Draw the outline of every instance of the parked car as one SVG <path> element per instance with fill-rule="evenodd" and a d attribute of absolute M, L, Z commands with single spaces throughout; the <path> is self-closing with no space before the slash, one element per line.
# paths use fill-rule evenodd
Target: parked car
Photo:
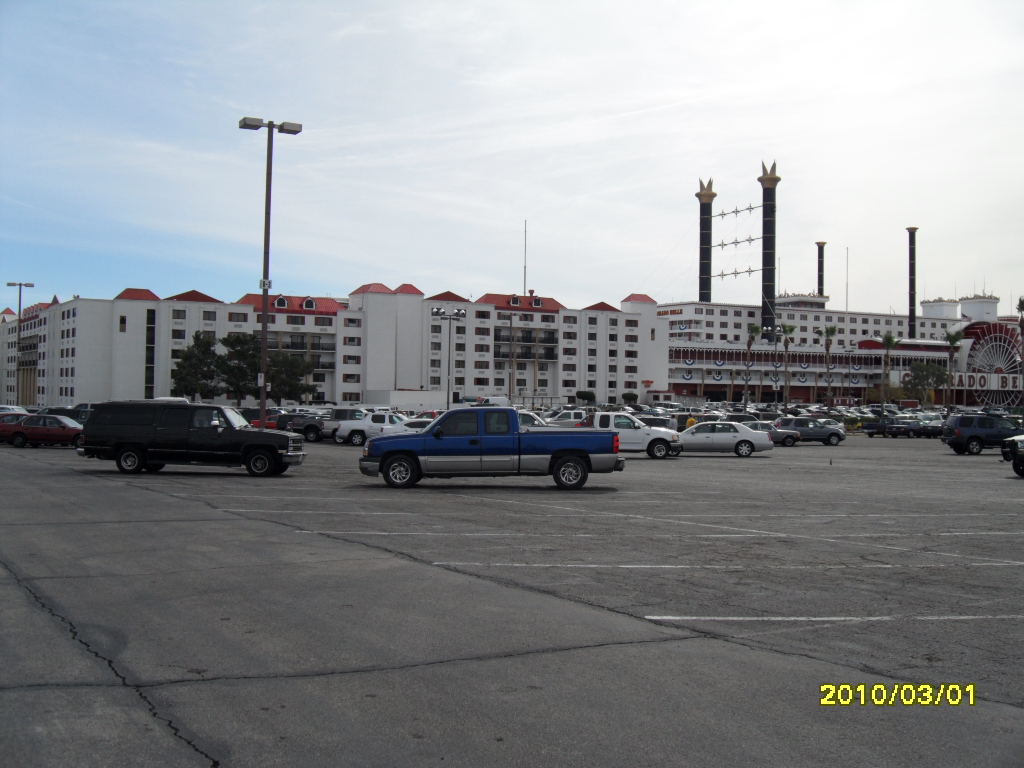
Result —
<path fill-rule="evenodd" d="M 444 408 L 439 410 L 433 410 L 425 411 L 415 415 L 414 419 L 428 419 L 432 420 L 436 418 L 445 412 Z"/>
<path fill-rule="evenodd" d="M 24 416 L 28 415 L 28 411 L 24 408 L 20 406 L 0 405 L 0 413 L 18 413 Z"/>
<path fill-rule="evenodd" d="M 1015 436 L 1004 440 L 1001 447 L 1001 452 L 1004 460 L 1012 463 L 1012 467 L 1015 473 L 1020 477 L 1024 477 L 1024 436 Z"/>
<path fill-rule="evenodd" d="M 646 452 L 651 458 L 662 459 L 670 455 L 678 455 L 679 434 L 676 430 L 646 425 L 639 417 L 623 413 L 600 413 L 588 415 L 580 426 L 615 430 L 619 438 L 619 450 L 627 452 Z"/>
<path fill-rule="evenodd" d="M 767 433 L 773 444 L 781 444 L 787 447 L 791 447 L 801 440 L 801 436 L 798 431 L 779 428 L 773 423 L 768 421 L 759 421 L 757 422 L 749 422 L 744 425 L 753 430 Z"/>
<path fill-rule="evenodd" d="M 288 412 L 280 408 L 270 408 L 268 407 L 266 411 L 267 419 L 266 429 L 277 429 L 277 425 L 278 419 L 282 416 L 289 416 Z M 254 427 L 259 428 L 261 425 L 259 417 L 260 413 L 260 408 L 244 408 L 240 409 L 235 409 Z"/>
<path fill-rule="evenodd" d="M 548 426 L 569 427 L 580 427 L 590 414 L 583 410 L 575 409 L 577 410 L 568 410 L 562 411 L 546 419 Z"/>
<path fill-rule="evenodd" d="M 657 427 L 667 429 L 674 431 L 678 431 L 678 424 L 677 419 L 671 416 L 651 416 L 640 414 L 636 417 L 646 425 L 652 427 Z"/>
<path fill-rule="evenodd" d="M 430 418 L 415 418 L 404 422 L 401 426 L 403 431 L 408 432 L 418 432 L 430 425 L 435 420 Z"/>
<path fill-rule="evenodd" d="M 62 416 L 30 415 L 10 425 L 9 441 L 12 446 L 22 448 L 28 445 L 35 447 L 41 445 L 70 445 L 77 448 L 81 440 L 82 424 Z"/>
<path fill-rule="evenodd" d="M 922 437 L 933 438 L 941 437 L 943 433 L 944 421 L 940 418 L 921 422 L 920 428 Z"/>
<path fill-rule="evenodd" d="M 80 456 L 114 461 L 121 472 L 132 474 L 143 471 L 157 472 L 168 464 L 195 464 L 245 467 L 251 476 L 265 476 L 281 474 L 291 466 L 301 464 L 307 455 L 302 451 L 302 437 L 291 433 L 253 428 L 238 411 L 231 407 L 156 401 L 128 401 L 97 404 L 86 424 L 78 450 Z"/>
<path fill-rule="evenodd" d="M 951 447 L 956 454 L 980 455 L 985 447 L 1001 447 L 1006 439 L 1024 434 L 1024 430 L 1007 419 L 984 415 L 955 415 L 946 420 L 943 431 L 942 441 Z"/>
<path fill-rule="evenodd" d="M 587 429 L 546 429 L 520 430 L 517 412 L 513 408 L 488 408 L 456 409 L 446 414 L 428 431 L 415 434 L 396 434 L 374 437 L 367 442 L 359 462 L 360 472 L 369 477 L 383 476 L 389 487 L 408 488 L 424 477 L 505 476 L 528 475 L 538 476 L 553 475 L 556 484 L 560 489 L 577 490 L 584 486 L 591 472 L 604 473 L 623 470 L 625 462 L 618 454 L 619 436 L 610 431 Z"/>
<path fill-rule="evenodd" d="M 818 441 L 828 445 L 835 446 L 846 439 L 845 431 L 825 426 L 815 419 L 808 417 L 783 417 L 774 422 L 777 428 L 794 430 L 800 433 L 802 441 Z"/>
<path fill-rule="evenodd" d="M 752 429 L 744 424 L 733 422 L 701 423 L 679 434 L 682 453 L 699 452 L 732 452 L 741 457 L 748 457 L 757 452 L 772 450 L 773 444 L 767 432 Z"/>
<path fill-rule="evenodd" d="M 20 411 L 16 412 L 0 412 L 0 442 L 10 442 L 11 437 L 17 424 L 29 417 L 27 412 Z"/>
<path fill-rule="evenodd" d="M 357 446 L 363 445 L 368 438 L 387 432 L 394 432 L 403 431 L 402 426 L 407 420 L 404 416 L 392 412 L 380 411 L 365 413 L 359 418 L 357 408 L 349 414 L 349 419 L 340 420 L 331 435 L 336 443 L 348 442 Z"/>
<path fill-rule="evenodd" d="M 520 427 L 548 426 L 547 425 L 546 421 L 538 414 L 528 411 L 521 410 L 518 412 Z"/>

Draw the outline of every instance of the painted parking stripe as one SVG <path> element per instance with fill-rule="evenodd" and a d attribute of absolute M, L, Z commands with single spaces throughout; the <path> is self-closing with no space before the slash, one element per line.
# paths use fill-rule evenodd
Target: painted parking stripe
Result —
<path fill-rule="evenodd" d="M 969 567 L 1023 567 L 1024 563 L 1012 562 L 969 562 L 918 564 L 867 564 L 765 565 L 756 566 L 738 565 L 643 564 L 539 563 L 493 563 L 458 561 L 439 561 L 431 564 L 439 566 L 528 568 L 551 569 L 625 569 L 648 570 L 714 570 L 718 571 L 809 570 L 828 570 L 931 569 Z"/>
<path fill-rule="evenodd" d="M 756 621 L 769 622 L 867 622 L 905 620 L 932 621 L 975 621 L 998 620 L 1024 620 L 1024 614 L 1012 615 L 931 616 L 894 615 L 890 616 L 834 617 L 827 616 L 815 617 L 785 617 L 781 616 L 765 617 L 723 616 L 644 616 L 645 619 L 653 621 L 705 621 L 728 622 L 752 622 Z"/>

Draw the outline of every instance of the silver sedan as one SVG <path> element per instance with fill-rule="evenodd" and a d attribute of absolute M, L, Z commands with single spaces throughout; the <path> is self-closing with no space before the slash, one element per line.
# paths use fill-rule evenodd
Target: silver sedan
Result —
<path fill-rule="evenodd" d="M 757 452 L 772 450 L 773 444 L 768 433 L 755 431 L 739 423 L 727 422 L 709 422 L 696 425 L 679 434 L 683 453 L 703 451 L 716 452 L 732 452 L 741 457 L 748 457 Z"/>

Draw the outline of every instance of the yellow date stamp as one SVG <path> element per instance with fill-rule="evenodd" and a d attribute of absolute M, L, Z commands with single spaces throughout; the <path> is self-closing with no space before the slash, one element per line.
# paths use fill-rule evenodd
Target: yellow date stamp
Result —
<path fill-rule="evenodd" d="M 845 684 L 820 684 L 820 706 L 946 706 L 975 705 L 975 685 L 945 684 L 881 684 L 867 685 L 862 683 L 857 685 Z"/>

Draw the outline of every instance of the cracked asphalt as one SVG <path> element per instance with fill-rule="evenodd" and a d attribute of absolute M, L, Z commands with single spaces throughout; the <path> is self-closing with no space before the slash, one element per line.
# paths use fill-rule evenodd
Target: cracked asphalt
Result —
<path fill-rule="evenodd" d="M 282 477 L 255 480 L 236 469 L 171 468 L 154 475 L 124 476 L 110 463 L 80 459 L 67 449 L 0 449 L 4 492 L 0 523 L 0 764 L 23 766 L 757 765 L 1024 766 L 1024 551 L 1024 483 L 991 451 L 980 457 L 958 457 L 935 440 L 851 440 L 836 448 L 807 445 L 741 460 L 731 456 L 629 457 L 626 472 L 593 477 L 582 493 L 558 492 L 547 478 L 428 481 L 401 493 L 358 474 L 356 448 L 308 443 L 309 460 Z M 973 686 L 975 706 L 820 706 L 821 684 Z"/>

